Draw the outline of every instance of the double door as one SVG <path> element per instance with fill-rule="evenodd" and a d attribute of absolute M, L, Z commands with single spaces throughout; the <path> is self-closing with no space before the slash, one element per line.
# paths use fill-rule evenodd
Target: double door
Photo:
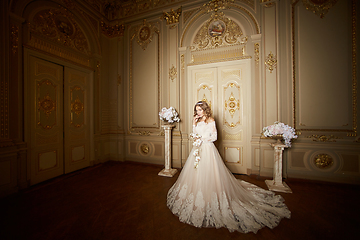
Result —
<path fill-rule="evenodd" d="M 90 160 L 90 147 L 89 88 L 92 74 L 88 71 L 64 66 L 29 55 L 27 64 L 26 77 L 27 92 L 25 104 L 26 127 L 27 139 L 29 143 L 30 181 L 31 185 L 89 166 Z"/>
<path fill-rule="evenodd" d="M 192 66 L 188 66 L 188 85 L 191 90 L 188 105 L 189 112 L 192 112 L 193 107 L 196 102 L 202 100 L 207 102 L 211 107 L 216 123 L 218 135 L 218 139 L 215 143 L 227 167 L 234 173 L 247 174 L 247 162 L 251 157 L 251 97 L 251 69 L 250 60 L 240 60 L 222 63 Z"/>

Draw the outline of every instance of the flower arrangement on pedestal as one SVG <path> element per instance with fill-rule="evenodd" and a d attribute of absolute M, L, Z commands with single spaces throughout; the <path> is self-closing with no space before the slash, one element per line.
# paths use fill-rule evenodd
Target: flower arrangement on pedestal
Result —
<path fill-rule="evenodd" d="M 180 120 L 180 119 L 176 110 L 174 109 L 176 108 L 171 107 L 167 109 L 165 106 L 164 109 L 163 107 L 160 113 L 159 111 L 159 116 L 162 121 L 170 123 L 179 122 Z"/>
<path fill-rule="evenodd" d="M 292 139 L 296 139 L 298 137 L 295 132 L 295 129 L 281 122 L 276 121 L 273 125 L 269 125 L 269 126 L 263 128 L 263 130 L 262 135 L 266 137 L 273 138 L 281 137 L 282 138 L 285 140 L 285 144 L 287 147 L 291 147 L 291 141 Z"/>
<path fill-rule="evenodd" d="M 197 168 L 201 158 L 200 157 L 200 147 L 203 141 L 201 140 L 201 136 L 199 134 L 195 133 L 191 133 L 190 136 L 193 140 L 194 140 L 193 145 L 195 148 L 193 154 L 195 157 L 194 168 L 198 169 Z"/>

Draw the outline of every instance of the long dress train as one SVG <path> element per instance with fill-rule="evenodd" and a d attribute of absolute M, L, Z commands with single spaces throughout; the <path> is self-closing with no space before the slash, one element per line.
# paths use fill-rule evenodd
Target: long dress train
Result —
<path fill-rule="evenodd" d="M 230 232 L 237 231 L 245 233 L 252 232 L 256 233 L 261 228 L 265 226 L 272 228 L 276 227 L 282 218 L 290 218 L 291 214 L 280 195 L 275 195 L 273 192 L 265 190 L 247 182 L 235 178 L 226 166 L 213 143 L 217 138 L 217 134 L 215 121 L 207 123 L 201 121 L 193 128 L 193 132 L 201 135 L 202 143 L 198 149 L 200 150 L 200 160 L 197 168 L 194 167 L 195 159 L 194 152 L 197 148 L 193 148 L 177 180 L 167 193 L 167 205 L 173 214 L 177 215 L 180 221 L 197 227 L 226 227 Z"/>

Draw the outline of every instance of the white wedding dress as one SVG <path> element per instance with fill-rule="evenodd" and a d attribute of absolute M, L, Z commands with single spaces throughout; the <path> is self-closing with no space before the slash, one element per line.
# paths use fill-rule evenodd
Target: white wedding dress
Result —
<path fill-rule="evenodd" d="M 198 164 L 198 168 L 194 168 L 195 158 L 193 153 L 196 147 L 193 148 L 177 180 L 168 192 L 167 199 L 167 205 L 173 214 L 177 215 L 180 221 L 197 227 L 226 227 L 230 232 L 237 231 L 245 233 L 252 232 L 256 233 L 261 228 L 265 226 L 272 228 L 276 227 L 282 218 L 290 218 L 291 214 L 280 195 L 275 195 L 273 192 L 265 190 L 247 182 L 235 178 L 227 168 L 213 143 L 217 138 L 217 134 L 215 121 L 207 123 L 201 121 L 193 129 L 194 133 L 201 135 L 203 142 L 199 148 L 200 152 L 200 160 Z"/>

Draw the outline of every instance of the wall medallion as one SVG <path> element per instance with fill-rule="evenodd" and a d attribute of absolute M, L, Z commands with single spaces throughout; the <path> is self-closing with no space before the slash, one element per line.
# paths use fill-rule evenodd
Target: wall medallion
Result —
<path fill-rule="evenodd" d="M 145 143 L 141 145 L 140 148 L 142 153 L 146 155 L 149 153 L 150 149 L 149 145 L 148 145 Z"/>
<path fill-rule="evenodd" d="M 326 169 L 331 167 L 334 163 L 332 157 L 327 154 L 319 154 L 315 156 L 314 161 L 315 166 L 321 169 Z"/>
<path fill-rule="evenodd" d="M 215 20 L 210 23 L 208 29 L 208 33 L 211 37 L 222 36 L 225 31 L 226 26 L 224 22 L 220 20 Z"/>
<path fill-rule="evenodd" d="M 151 23 L 148 23 L 145 18 L 143 21 L 143 24 L 141 25 L 135 30 L 136 32 L 137 43 L 144 49 L 142 50 L 146 50 L 148 44 L 152 42 L 153 34 L 156 32 L 158 32 L 157 28 Z"/>

